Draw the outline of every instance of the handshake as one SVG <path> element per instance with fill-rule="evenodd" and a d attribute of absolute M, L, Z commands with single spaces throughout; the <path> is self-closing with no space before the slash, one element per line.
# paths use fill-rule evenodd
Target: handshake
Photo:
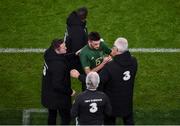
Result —
<path fill-rule="evenodd" d="M 109 54 L 109 56 L 104 57 L 103 62 L 102 62 L 104 65 L 112 60 L 112 58 Z"/>
<path fill-rule="evenodd" d="M 70 72 L 71 77 L 76 78 L 78 78 L 80 75 L 79 71 L 75 70 L 77 69 L 72 69 Z M 112 60 L 112 57 L 111 56 L 107 56 L 105 57 L 104 58 L 102 64 L 104 65 Z"/>

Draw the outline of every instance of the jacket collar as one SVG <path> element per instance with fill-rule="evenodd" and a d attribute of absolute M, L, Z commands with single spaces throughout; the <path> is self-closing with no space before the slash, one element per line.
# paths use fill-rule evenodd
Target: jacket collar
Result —
<path fill-rule="evenodd" d="M 47 61 L 61 60 L 67 60 L 65 58 L 65 54 L 57 54 L 54 50 L 54 49 L 50 47 L 50 48 L 47 49 L 44 55 L 44 59 Z"/>
<path fill-rule="evenodd" d="M 129 51 L 127 51 L 123 53 L 115 56 L 114 58 L 114 62 L 118 63 L 120 65 L 124 65 L 122 66 L 127 65 L 131 65 L 132 63 L 132 59 L 131 55 Z"/>

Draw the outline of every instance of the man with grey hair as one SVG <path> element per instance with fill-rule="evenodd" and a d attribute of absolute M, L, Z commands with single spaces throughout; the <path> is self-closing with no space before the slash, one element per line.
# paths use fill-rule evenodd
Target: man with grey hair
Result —
<path fill-rule="evenodd" d="M 87 75 L 86 80 L 86 85 L 87 89 L 92 90 L 96 90 L 99 84 L 100 80 L 99 75 L 95 72 L 91 72 L 91 73 Z"/>
<path fill-rule="evenodd" d="M 116 123 L 116 118 L 118 117 L 122 117 L 124 125 L 132 125 L 134 124 L 133 115 L 133 94 L 134 82 L 136 74 L 137 68 L 137 62 L 136 58 L 132 56 L 128 50 L 128 43 L 127 39 L 120 37 L 114 42 L 113 53 L 113 57 L 114 55 L 113 61 L 112 61 L 105 66 L 99 74 L 100 76 L 102 90 L 108 95 L 112 106 L 112 115 L 110 116 L 107 115 L 105 118 L 105 125 L 115 125 Z"/>
<path fill-rule="evenodd" d="M 103 91 L 106 95 L 107 94 L 110 100 L 112 107 L 112 113 L 110 116 L 108 115 L 105 116 L 104 123 L 106 125 L 115 125 L 116 123 L 116 118 L 118 117 L 122 117 L 124 125 L 132 125 L 134 124 L 133 115 L 133 94 L 134 82 L 137 70 L 137 62 L 136 58 L 132 56 L 128 50 L 128 41 L 124 38 L 120 37 L 114 42 L 114 46 L 112 50 L 113 60 L 105 65 L 99 74 L 101 82 L 99 86 L 99 89 Z M 72 71 L 71 72 L 71 76 L 77 78 L 81 81 L 84 81 L 85 79 L 84 75 L 79 75 L 78 71 L 74 70 Z"/>
<path fill-rule="evenodd" d="M 128 44 L 127 39 L 123 38 L 124 37 L 119 37 L 119 39 L 118 37 L 114 43 L 114 46 L 117 47 L 118 51 L 124 53 L 122 52 L 128 51 Z"/>
<path fill-rule="evenodd" d="M 86 84 L 87 90 L 86 90 L 78 95 L 75 100 L 75 102 L 72 107 L 71 111 L 71 115 L 74 119 L 75 118 L 77 117 L 77 121 L 79 125 L 103 125 L 104 121 L 104 115 L 110 115 L 111 113 L 111 106 L 108 97 L 102 92 L 96 90 L 99 84 L 100 80 L 99 75 L 95 72 L 90 72 L 86 77 Z M 74 74 L 72 70 L 70 74 Z M 74 76 L 79 76 L 76 72 L 76 75 Z"/>

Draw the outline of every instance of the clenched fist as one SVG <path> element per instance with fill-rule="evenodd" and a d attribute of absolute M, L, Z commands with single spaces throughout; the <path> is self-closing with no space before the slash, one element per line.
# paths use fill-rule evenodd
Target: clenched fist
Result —
<path fill-rule="evenodd" d="M 70 72 L 71 77 L 76 78 L 78 78 L 80 74 L 76 69 L 72 69 Z"/>

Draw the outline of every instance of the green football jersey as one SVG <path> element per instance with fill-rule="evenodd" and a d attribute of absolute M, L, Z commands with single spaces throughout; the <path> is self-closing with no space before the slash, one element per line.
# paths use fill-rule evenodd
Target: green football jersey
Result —
<path fill-rule="evenodd" d="M 106 46 L 104 42 L 100 42 L 100 46 L 99 49 L 93 49 L 89 47 L 89 45 L 84 46 L 81 51 L 80 54 L 80 60 L 83 68 L 84 68 L 88 67 L 92 69 L 96 67 L 97 66 L 102 63 L 103 59 L 105 56 L 110 54 L 111 53 L 111 49 L 110 49 Z"/>

